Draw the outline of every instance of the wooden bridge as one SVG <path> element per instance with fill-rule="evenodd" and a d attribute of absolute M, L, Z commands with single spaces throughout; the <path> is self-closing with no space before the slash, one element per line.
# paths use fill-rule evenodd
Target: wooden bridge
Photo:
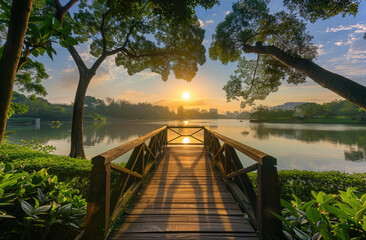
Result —
<path fill-rule="evenodd" d="M 85 227 L 82 239 L 220 239 L 282 239 L 281 222 L 276 219 L 272 213 L 280 214 L 280 203 L 276 164 L 276 159 L 262 152 L 224 136 L 207 127 L 197 126 L 165 126 L 144 136 L 115 148 L 93 158 L 93 167 Z M 238 157 L 242 153 L 256 162 L 244 168 Z M 111 161 L 130 153 L 129 159 L 124 167 Z M 257 180 L 255 188 L 246 173 L 257 171 Z M 122 219 L 122 224 L 115 224 L 116 219 Z M 121 215 L 121 210 L 127 210 L 127 214 Z"/>

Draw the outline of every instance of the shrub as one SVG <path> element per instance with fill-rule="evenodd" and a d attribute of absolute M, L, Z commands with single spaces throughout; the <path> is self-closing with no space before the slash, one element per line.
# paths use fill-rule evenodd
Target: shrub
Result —
<path fill-rule="evenodd" d="M 282 212 L 282 216 L 276 215 L 283 222 L 283 230 L 287 239 L 292 240 L 296 239 L 329 240 L 345 240 L 349 239 L 356 240 L 366 239 L 366 194 L 359 194 L 350 188 L 346 191 L 339 191 L 339 195 L 333 195 L 322 192 L 317 193 L 312 190 L 313 199 L 307 202 L 303 202 L 294 194 L 295 201 L 291 203 L 281 199 L 281 203 L 284 208 Z"/>
<path fill-rule="evenodd" d="M 72 239 L 76 236 L 85 216 L 86 201 L 79 195 L 79 191 L 71 188 L 66 184 L 62 182 L 58 182 L 57 176 L 50 176 L 45 169 L 35 172 L 30 173 L 23 170 L 22 168 L 14 169 L 11 164 L 0 163 L 0 228 L 1 234 L 0 239 Z"/>
<path fill-rule="evenodd" d="M 311 191 L 319 192 L 320 191 L 330 194 L 337 194 L 339 190 L 346 191 L 350 187 L 354 188 L 361 192 L 366 192 L 366 173 L 356 173 L 352 174 L 338 171 L 326 171 L 322 172 L 298 170 L 279 170 L 278 174 L 280 190 L 280 197 L 287 201 L 291 201 L 293 194 L 294 194 L 304 201 L 310 201 L 312 197 Z M 256 173 L 247 174 L 256 188 Z"/>
<path fill-rule="evenodd" d="M 71 158 L 69 157 L 50 154 L 51 147 L 47 146 L 42 146 L 36 143 L 29 142 L 22 145 L 4 143 L 1 147 L 0 152 L 0 162 L 11 163 L 16 168 L 23 166 L 25 171 L 29 172 L 38 171 L 44 168 L 47 169 L 48 173 L 53 175 L 57 175 L 60 181 L 63 181 L 69 183 L 71 188 L 72 187 L 80 190 L 81 194 L 85 197 L 87 196 L 89 181 L 92 165 L 91 160 Z"/>

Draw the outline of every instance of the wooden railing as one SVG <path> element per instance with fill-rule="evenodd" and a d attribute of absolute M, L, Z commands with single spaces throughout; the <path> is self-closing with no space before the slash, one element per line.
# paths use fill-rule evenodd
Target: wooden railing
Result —
<path fill-rule="evenodd" d="M 134 196 L 152 169 L 161 158 L 167 145 L 197 144 L 204 145 L 211 157 L 212 166 L 216 167 L 227 185 L 249 217 L 253 225 L 259 233 L 259 239 L 282 239 L 281 223 L 271 212 L 280 214 L 279 190 L 276 165 L 276 159 L 262 152 L 219 134 L 207 127 L 197 126 L 165 126 L 144 136 L 103 153 L 91 159 L 93 164 L 85 224 L 85 228 L 80 239 L 105 239 L 109 232 L 111 223 L 116 219 L 124 205 Z M 236 150 L 252 158 L 257 163 L 244 168 L 238 156 Z M 124 167 L 111 162 L 130 151 L 133 151 Z M 257 170 L 257 194 L 246 173 Z M 112 171 L 120 174 L 112 187 Z M 184 142 L 184 138 L 192 138 L 195 142 Z M 177 129 L 192 129 L 191 134 Z M 173 137 L 169 139 L 169 132 L 175 133 Z M 196 134 L 203 134 L 202 139 Z M 183 138 L 181 142 L 176 140 Z"/>
<path fill-rule="evenodd" d="M 275 158 L 264 153 L 220 134 L 205 126 L 204 133 L 204 144 L 210 155 L 214 165 L 218 170 L 227 185 L 234 195 L 243 210 L 247 213 L 253 225 L 257 230 L 259 235 L 259 239 L 284 239 L 282 233 L 281 222 L 272 213 L 280 214 L 281 210 L 278 180 L 276 165 L 277 161 Z M 241 152 L 255 161 L 255 163 L 249 166 L 244 168 L 240 160 L 236 151 Z M 247 174 L 253 171 L 257 171 L 257 193 Z"/>
<path fill-rule="evenodd" d="M 203 145 L 204 143 L 204 138 L 201 139 L 196 135 L 204 131 L 204 127 L 200 126 L 169 126 L 167 127 L 168 133 L 168 144 L 171 145 L 183 145 L 187 144 L 192 145 Z M 191 129 L 194 131 L 190 132 L 179 132 L 179 130 L 177 129 L 184 130 Z M 169 133 L 175 133 L 176 136 L 173 137 L 169 139 Z M 177 141 L 177 140 L 181 140 L 182 141 Z M 184 141 L 187 140 L 186 142 Z M 191 142 L 194 141 L 196 142 Z"/>
<path fill-rule="evenodd" d="M 81 238 L 84 239 L 105 239 L 109 232 L 111 222 L 115 220 L 122 208 L 131 198 L 137 191 L 142 184 L 146 177 L 162 155 L 167 143 L 167 127 L 165 126 L 144 136 L 103 153 L 93 158 L 92 159 L 93 166 L 87 208 L 84 233 Z M 133 150 L 128 161 L 124 167 L 113 163 L 111 161 Z M 111 187 L 111 170 L 121 173 L 112 190 Z M 146 144 L 147 140 L 150 143 Z"/>

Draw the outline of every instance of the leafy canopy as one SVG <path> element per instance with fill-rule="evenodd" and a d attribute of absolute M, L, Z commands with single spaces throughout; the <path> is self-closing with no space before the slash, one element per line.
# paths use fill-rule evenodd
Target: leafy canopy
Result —
<path fill-rule="evenodd" d="M 252 45 L 262 46 L 263 45 L 276 46 L 291 55 L 311 60 L 316 57 L 316 47 L 311 43 L 312 37 L 306 32 L 306 24 L 297 18 L 295 14 L 282 11 L 275 13 L 270 13 L 268 6 L 269 1 L 265 0 L 251 0 L 247 1 L 240 1 L 233 4 L 233 11 L 227 15 L 224 21 L 217 26 L 209 52 L 211 59 L 218 60 L 225 64 L 229 62 L 238 62 L 238 67 L 224 88 L 226 92 L 228 101 L 242 97 L 243 100 L 241 106 L 244 107 L 248 104 L 253 105 L 254 100 L 258 99 L 263 100 L 272 92 L 277 91 L 283 80 L 289 83 L 296 84 L 305 82 L 305 76 L 299 73 L 292 68 L 286 66 L 276 60 L 272 56 L 258 54 L 256 59 L 248 59 L 243 56 L 245 46 Z"/>
<path fill-rule="evenodd" d="M 185 4 L 177 2 L 177 9 L 175 9 L 173 4 L 168 1 L 131 1 L 130 3 L 120 3 L 123 5 L 107 5 L 102 2 L 95 1 L 91 3 L 87 1 L 81 1 L 80 6 L 80 11 L 75 14 L 72 22 L 74 31 L 77 36 L 78 41 L 83 42 L 91 40 L 90 48 L 90 52 L 94 57 L 99 58 L 116 54 L 115 59 L 116 65 L 126 68 L 129 76 L 147 69 L 151 69 L 151 71 L 160 74 L 163 80 L 166 81 L 171 70 L 175 73 L 176 78 L 184 79 L 190 81 L 195 75 L 198 69 L 197 64 L 202 65 L 205 61 L 205 49 L 202 45 L 204 34 L 204 30 L 200 28 L 197 17 L 194 14 L 194 3 L 208 3 L 207 7 L 211 6 L 216 1 L 181 1 Z M 184 8 L 183 13 L 176 12 L 180 8 Z M 121 8 L 124 4 L 126 8 Z M 127 7 L 128 14 L 125 13 Z"/>

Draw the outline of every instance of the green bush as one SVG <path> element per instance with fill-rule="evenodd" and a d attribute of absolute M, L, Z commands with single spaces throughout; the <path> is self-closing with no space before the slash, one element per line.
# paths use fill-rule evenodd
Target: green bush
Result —
<path fill-rule="evenodd" d="M 276 215 L 282 222 L 284 233 L 287 239 L 292 240 L 298 239 L 325 240 L 357 240 L 366 239 L 366 194 L 360 194 L 352 190 L 353 189 L 349 187 L 347 191 L 339 191 L 338 195 L 325 194 L 324 192 L 317 193 L 312 190 L 313 200 L 306 202 L 302 202 L 299 198 L 294 195 L 295 200 L 290 203 L 281 199 L 281 203 L 284 208 L 282 212 L 282 216 Z"/>
<path fill-rule="evenodd" d="M 47 169 L 48 173 L 53 175 L 57 175 L 60 181 L 63 181 L 69 183 L 71 187 L 78 189 L 85 198 L 87 195 L 92 164 L 90 160 L 71 158 L 70 157 L 54 155 L 49 153 L 49 147 L 47 146 L 40 147 L 39 145 L 27 143 L 25 145 L 21 145 L 5 143 L 1 145 L 0 154 L 0 162 L 11 163 L 16 169 L 24 165 L 24 170 L 29 172 L 38 171 L 44 168 Z"/>
<path fill-rule="evenodd" d="M 86 201 L 79 195 L 79 191 L 71 188 L 66 184 L 62 182 L 58 182 L 57 176 L 50 176 L 45 169 L 35 172 L 30 173 L 20 168 L 16 169 L 10 164 L 0 163 L 0 230 L 1 234 L 0 239 L 73 239 L 79 233 L 79 229 L 85 216 Z"/>
<path fill-rule="evenodd" d="M 338 171 L 325 171 L 321 172 L 298 170 L 279 170 L 278 174 L 280 190 L 280 198 L 290 201 L 294 194 L 304 201 L 310 201 L 312 197 L 311 191 L 319 192 L 320 191 L 330 194 L 337 194 L 340 190 L 345 191 L 350 187 L 354 188 L 361 192 L 366 192 L 366 173 L 356 173 L 352 174 Z M 249 173 L 249 177 L 256 188 L 256 173 Z"/>

